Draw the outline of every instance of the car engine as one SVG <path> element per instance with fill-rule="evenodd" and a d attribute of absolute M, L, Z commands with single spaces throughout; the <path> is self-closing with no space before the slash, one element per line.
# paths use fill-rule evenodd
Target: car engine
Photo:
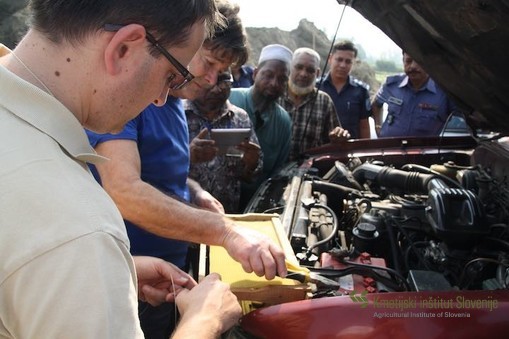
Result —
<path fill-rule="evenodd" d="M 314 298 L 355 293 L 403 291 L 491 290 L 509 288 L 509 190 L 505 175 L 500 175 L 489 168 L 478 165 L 459 166 L 452 161 L 428 166 L 407 163 L 397 167 L 385 165 L 382 161 L 361 159 L 353 157 L 344 162 L 337 160 L 329 171 L 320 176 L 315 168 L 290 167 L 271 182 L 272 190 L 278 185 L 283 192 L 280 197 L 263 194 L 266 205 L 263 212 L 281 212 L 280 217 L 293 249 L 300 263 L 323 276 L 339 281 L 341 289 L 318 285 L 312 294 Z"/>

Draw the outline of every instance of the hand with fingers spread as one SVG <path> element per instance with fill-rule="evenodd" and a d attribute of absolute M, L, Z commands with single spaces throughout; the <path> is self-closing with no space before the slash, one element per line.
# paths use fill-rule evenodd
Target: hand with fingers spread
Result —
<path fill-rule="evenodd" d="M 157 306 L 164 302 L 173 302 L 177 294 L 184 289 L 192 289 L 197 283 L 193 278 L 172 264 L 161 259 L 147 256 L 134 256 L 134 260 L 138 282 L 138 289 L 139 299 L 149 303 L 153 306 Z"/>
<path fill-rule="evenodd" d="M 207 128 L 203 128 L 200 132 L 195 138 L 193 138 L 190 144 L 190 160 L 192 164 L 200 163 L 209 161 L 213 159 L 217 156 L 218 149 L 215 145 L 215 141 L 207 138 L 209 133 Z"/>
<path fill-rule="evenodd" d="M 282 277 L 286 277 L 287 271 L 285 261 L 285 256 L 283 251 L 274 241 L 264 234 L 241 226 L 231 225 L 226 231 L 222 244 L 232 258 L 241 263 L 244 270 L 249 273 L 253 272 L 259 276 L 264 276 L 269 280 L 273 279 L 276 275 Z"/>

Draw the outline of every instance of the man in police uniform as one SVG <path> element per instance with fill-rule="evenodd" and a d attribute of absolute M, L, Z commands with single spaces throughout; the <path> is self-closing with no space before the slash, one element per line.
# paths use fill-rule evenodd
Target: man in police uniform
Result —
<path fill-rule="evenodd" d="M 340 123 L 343 128 L 348 131 L 353 139 L 366 138 L 370 137 L 369 123 L 368 119 L 371 114 L 371 108 L 368 85 L 355 78 L 350 75 L 351 70 L 357 56 L 357 49 L 352 42 L 345 40 L 339 42 L 333 46 L 333 50 L 329 56 L 330 72 L 326 77 L 320 89 L 327 93 L 333 100 Z"/>
<path fill-rule="evenodd" d="M 387 77 L 385 84 L 380 88 L 372 104 L 372 108 L 376 126 L 376 131 L 379 137 L 414 136 L 420 136 L 439 135 L 443 128 L 449 114 L 456 109 L 455 104 L 448 98 L 446 94 L 413 59 L 409 54 L 403 52 L 403 62 L 405 74 Z M 387 116 L 384 121 L 382 107 L 385 102 L 388 106 Z"/>

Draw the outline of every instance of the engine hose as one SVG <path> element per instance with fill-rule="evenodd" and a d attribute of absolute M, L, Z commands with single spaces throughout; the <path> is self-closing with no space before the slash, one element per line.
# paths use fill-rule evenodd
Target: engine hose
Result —
<path fill-rule="evenodd" d="M 321 181 L 313 180 L 312 185 L 313 185 L 313 189 L 321 192 L 330 193 L 338 195 L 342 198 L 346 198 L 350 194 L 359 197 L 363 196 L 361 192 L 357 189 L 337 184 Z"/>
<path fill-rule="evenodd" d="M 394 268 L 400 275 L 401 273 L 401 269 L 399 259 L 398 247 L 396 243 L 396 239 L 395 234 L 393 228 L 392 222 L 387 222 L 388 218 L 384 218 L 388 235 L 391 252 L 391 255 Z"/>
<path fill-rule="evenodd" d="M 447 182 L 450 186 L 450 187 L 463 188 L 460 183 L 441 173 L 421 165 L 413 164 L 407 164 L 401 167 L 402 170 L 410 170 L 416 169 L 421 172 L 432 174 Z"/>
<path fill-rule="evenodd" d="M 505 289 L 507 289 L 506 278 L 505 278 L 507 270 L 507 266 L 501 264 L 497 266 L 496 273 L 496 279 L 501 286 Z"/>
<path fill-rule="evenodd" d="M 313 204 L 308 208 L 322 208 L 329 212 L 330 213 L 332 217 L 333 227 L 332 232 L 325 238 L 309 246 L 308 247 L 306 252 L 308 256 L 309 255 L 313 249 L 317 247 L 330 241 L 336 234 L 338 230 L 338 222 L 337 217 L 333 210 L 329 207 L 327 205 L 317 204 Z"/>
<path fill-rule="evenodd" d="M 433 174 L 422 173 L 418 172 L 409 172 L 385 166 L 381 166 L 369 163 L 364 163 L 353 171 L 353 176 L 359 183 L 363 183 L 369 180 L 377 183 L 389 189 L 398 189 L 407 193 L 428 193 L 431 188 L 445 188 L 447 187 L 441 178 Z"/>

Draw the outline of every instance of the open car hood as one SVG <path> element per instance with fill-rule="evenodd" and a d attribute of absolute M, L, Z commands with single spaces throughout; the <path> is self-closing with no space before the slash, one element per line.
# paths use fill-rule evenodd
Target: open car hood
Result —
<path fill-rule="evenodd" d="M 263 304 L 242 318 L 241 327 L 254 336 L 262 338 L 376 338 L 388 336 L 410 338 L 440 338 L 451 336 L 466 338 L 492 337 L 509 331 L 507 316 L 509 303 L 509 137 L 479 137 L 452 135 L 349 140 L 345 143 L 330 144 L 307 150 L 302 163 L 290 163 L 260 186 L 243 213 L 280 213 L 281 225 L 300 264 L 317 273 L 339 281 L 340 289 L 315 285 L 310 298 L 268 306 Z M 466 112 L 473 128 L 484 128 L 504 134 L 509 131 L 509 120 L 504 117 L 509 111 L 509 86 L 505 83 L 508 67 L 504 42 L 508 40 L 509 0 L 447 1 L 352 0 L 347 3 L 380 28 L 402 48 L 414 57 Z M 455 305 L 456 310 L 436 304 L 432 300 L 462 300 L 472 298 L 481 303 L 488 300 L 496 301 L 497 308 L 481 314 L 475 307 Z M 409 313 L 395 304 L 404 300 L 425 301 Z M 388 298 L 388 309 L 380 313 L 378 298 Z M 453 320 L 447 317 L 471 318 Z"/>
<path fill-rule="evenodd" d="M 344 1 L 338 0 L 338 3 L 350 6 L 379 28 L 398 45 L 412 56 L 456 101 L 466 111 L 468 123 L 474 128 L 487 128 L 497 132 L 509 132 L 509 81 L 509 50 L 504 44 L 509 41 L 509 0 L 455 0 L 445 1 L 363 0 Z"/>

